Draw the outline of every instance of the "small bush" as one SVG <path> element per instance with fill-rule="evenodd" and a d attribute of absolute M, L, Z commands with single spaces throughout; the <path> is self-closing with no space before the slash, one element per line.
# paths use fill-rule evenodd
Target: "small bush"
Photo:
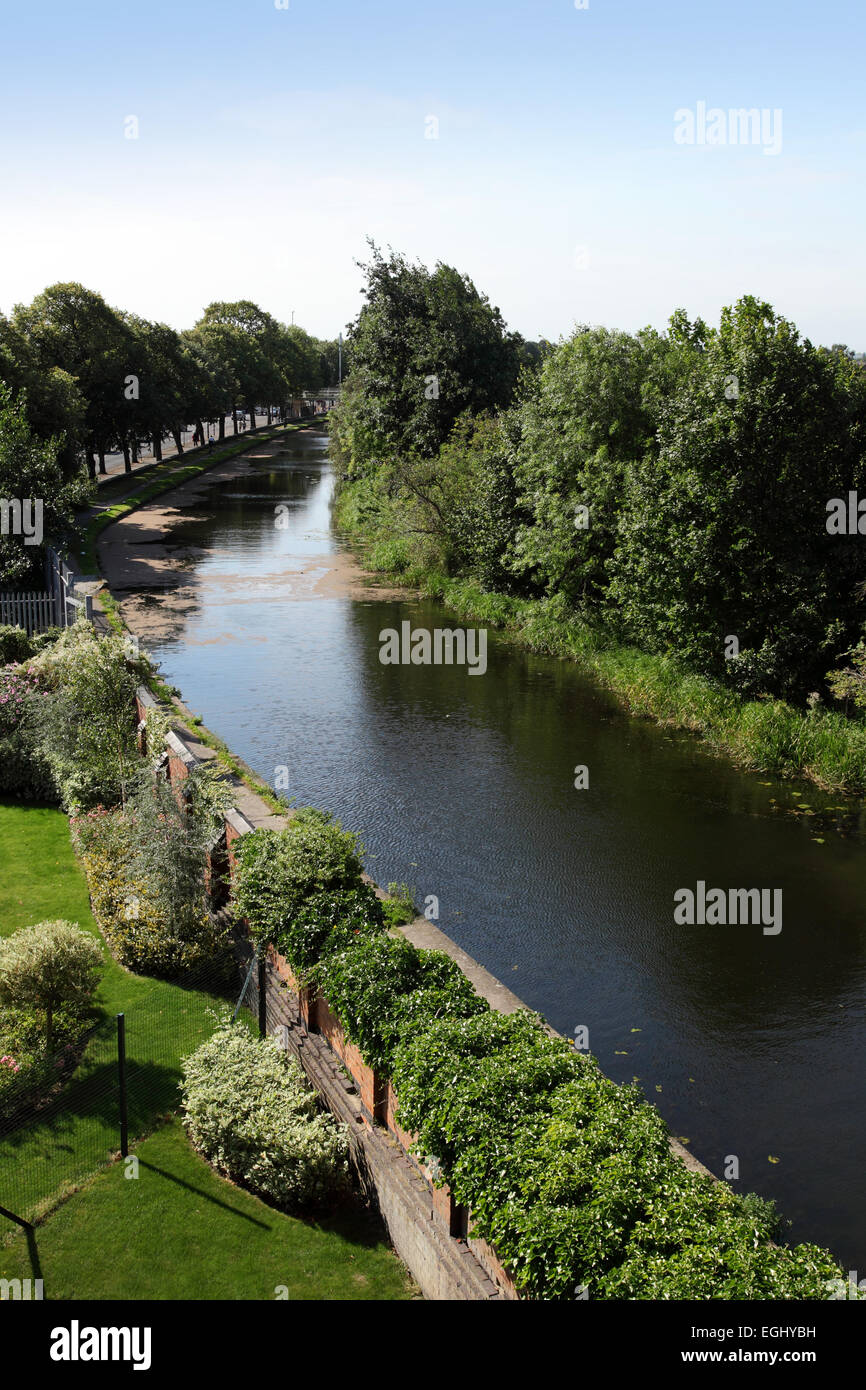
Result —
<path fill-rule="evenodd" d="M 236 915 L 247 919 L 252 937 L 259 943 L 275 942 L 290 929 L 296 913 L 305 899 L 316 893 L 360 888 L 363 882 L 361 859 L 362 848 L 353 834 L 343 831 L 339 822 L 333 822 L 330 813 L 302 807 L 283 830 L 257 830 L 243 837 L 236 847 L 237 870 L 232 899 Z"/>
<path fill-rule="evenodd" d="M 384 913 L 385 919 L 389 926 L 400 926 L 405 925 L 413 921 L 417 915 L 413 892 L 408 885 L 393 882 L 388 884 L 388 897 L 382 901 L 382 909 Z"/>
<path fill-rule="evenodd" d="M 102 951 L 94 936 L 65 921 L 59 920 L 40 923 L 17 931 L 0 943 L 0 998 L 4 1003 L 37 1009 L 44 1014 L 46 1050 L 51 1050 L 53 1039 L 53 1016 L 63 1005 L 78 1012 L 89 1005 L 96 988 L 103 963 Z"/>
<path fill-rule="evenodd" d="M 184 1119 L 192 1143 L 219 1171 L 279 1204 L 292 1209 L 324 1204 L 348 1184 L 347 1147 L 344 1130 L 331 1116 L 318 1110 L 315 1094 L 309 1088 L 298 1065 L 287 1058 L 273 1038 L 257 1041 L 241 1026 L 225 1024 L 186 1061 L 182 1086 Z"/>
<path fill-rule="evenodd" d="M 148 670 L 144 658 L 133 660 L 119 635 L 101 636 L 83 619 L 38 654 L 30 664 L 47 693 L 38 706 L 34 733 L 37 749 L 50 768 L 60 801 L 67 811 L 124 803 L 138 765 L 134 692 Z"/>
<path fill-rule="evenodd" d="M 33 646 L 30 638 L 24 629 L 18 626 L 6 624 L 0 624 L 0 666 L 25 662 L 33 655 Z"/>
<path fill-rule="evenodd" d="M 20 798 L 54 800 L 56 796 L 53 779 L 49 768 L 34 746 L 32 715 L 34 706 L 42 698 L 37 678 L 27 667 L 10 665 L 5 667 L 0 666 L 0 793 L 8 793 Z"/>

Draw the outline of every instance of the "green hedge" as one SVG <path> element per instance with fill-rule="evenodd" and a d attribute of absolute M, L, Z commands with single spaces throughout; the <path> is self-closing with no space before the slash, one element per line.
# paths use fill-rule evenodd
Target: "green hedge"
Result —
<path fill-rule="evenodd" d="M 277 942 L 299 975 L 316 983 L 369 1066 L 394 1081 L 401 1126 L 418 1134 L 418 1155 L 434 1155 L 456 1201 L 472 1210 L 475 1233 L 491 1241 L 520 1289 L 534 1299 L 569 1300 L 585 1293 L 592 1299 L 826 1299 L 841 1272 L 828 1252 L 807 1244 L 791 1249 L 772 1244 L 780 1226 L 773 1205 L 686 1169 L 673 1152 L 663 1118 L 635 1086 L 619 1086 L 603 1075 L 597 1063 L 548 1031 L 540 1017 L 523 1010 L 508 1017 L 488 1008 L 450 956 L 420 949 L 382 929 L 381 915 L 360 886 L 360 849 L 355 839 L 325 817 L 307 811 L 283 832 L 255 832 L 239 844 L 235 907 L 250 914 L 257 939 Z"/>
<path fill-rule="evenodd" d="M 384 1076 L 390 1076 L 395 1048 L 403 1038 L 426 1028 L 438 1018 L 467 1018 L 484 1011 L 488 1007 L 453 960 L 442 952 L 415 949 L 405 938 L 382 935 L 362 938 L 346 949 L 326 955 L 311 976 L 338 1015 L 348 1038 L 358 1046 L 369 1065 Z"/>

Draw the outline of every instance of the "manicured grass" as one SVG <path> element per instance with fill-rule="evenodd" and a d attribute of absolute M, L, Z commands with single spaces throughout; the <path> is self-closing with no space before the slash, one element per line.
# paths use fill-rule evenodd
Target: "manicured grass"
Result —
<path fill-rule="evenodd" d="M 96 927 L 90 912 L 86 879 L 72 851 L 67 818 L 56 807 L 20 802 L 0 802 L 0 937 L 20 928 L 43 920 L 64 918 L 96 933 Z"/>
<path fill-rule="evenodd" d="M 139 1176 L 127 1180 L 123 1162 L 115 1163 L 67 1200 L 31 1237 L 30 1248 L 23 1234 L 0 1252 L 0 1278 L 43 1278 L 45 1299 L 53 1300 L 269 1300 L 282 1285 L 292 1300 L 395 1300 L 411 1298 L 412 1289 L 403 1266 L 383 1240 L 380 1228 L 371 1215 L 355 1203 L 322 1221 L 305 1221 L 281 1213 L 219 1177 L 191 1147 L 180 1123 L 172 1122 L 138 1146 Z"/>
<path fill-rule="evenodd" d="M 212 1033 L 219 996 L 133 975 L 115 963 L 102 942 L 90 911 L 86 878 L 73 852 L 67 818 L 58 808 L 6 802 L 0 804 L 0 930 L 4 934 L 44 919 L 64 918 L 95 934 L 103 945 L 105 968 L 97 995 L 94 1021 L 103 1020 L 72 1081 L 64 1088 L 57 1112 L 47 1111 L 39 1123 L 0 1137 L 0 1204 L 26 1218 L 48 1209 L 73 1184 L 105 1162 L 119 1144 L 114 1015 L 125 1013 L 129 1064 L 130 1137 L 145 1133 L 175 1104 L 182 1059 Z M 13 1226 L 0 1216 L 0 1237 Z"/>

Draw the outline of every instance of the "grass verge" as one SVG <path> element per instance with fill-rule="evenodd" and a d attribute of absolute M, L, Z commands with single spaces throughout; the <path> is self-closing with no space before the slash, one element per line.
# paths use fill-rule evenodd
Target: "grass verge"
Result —
<path fill-rule="evenodd" d="M 0 1278 L 43 1278 L 46 1300 L 272 1300 L 279 1295 L 292 1300 L 375 1301 L 409 1299 L 413 1291 L 405 1270 L 383 1239 L 378 1222 L 356 1201 L 315 1222 L 284 1214 L 218 1176 L 191 1147 L 180 1123 L 174 1120 L 137 1146 L 138 1178 L 126 1179 L 124 1163 L 115 1163 L 71 1196 L 27 1241 L 23 1233 L 0 1252 Z"/>

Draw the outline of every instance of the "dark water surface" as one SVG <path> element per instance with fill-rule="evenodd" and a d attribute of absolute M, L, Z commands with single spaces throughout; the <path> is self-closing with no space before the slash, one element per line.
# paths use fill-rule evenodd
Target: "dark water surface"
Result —
<path fill-rule="evenodd" d="M 379 662 L 379 631 L 409 618 L 414 627 L 448 627 L 446 611 L 434 605 L 324 598 L 288 599 L 278 576 L 338 550 L 329 528 L 330 473 L 324 437 L 309 434 L 272 459 L 251 464 L 245 477 L 214 484 L 173 539 L 208 549 L 182 577 L 196 586 L 196 603 L 179 637 L 152 647 L 167 678 L 179 686 L 191 707 L 273 786 L 276 768 L 288 768 L 288 796 L 332 810 L 364 839 L 369 872 L 380 882 L 407 881 L 419 901 L 438 896 L 441 927 L 566 1035 L 582 1024 L 605 1071 L 620 1082 L 634 1077 L 695 1155 L 721 1175 L 731 1154 L 739 1158 L 739 1188 L 775 1198 L 793 1225 L 789 1238 L 829 1244 L 846 1265 L 866 1277 L 866 1116 L 863 1079 L 866 1060 L 866 848 L 863 841 L 775 811 L 771 798 L 793 809 L 827 803 L 815 791 L 739 773 L 694 742 L 628 717 L 568 664 L 527 655 L 490 633 L 487 674 L 473 677 L 462 667 L 385 666 Z M 710 887 L 782 888 L 783 928 L 775 937 L 758 926 L 676 926 L 673 892 L 702 880 Z M 589 766 L 589 790 L 573 788 L 576 764 Z M 288 503 L 287 527 L 274 526 L 277 503 Z"/>

